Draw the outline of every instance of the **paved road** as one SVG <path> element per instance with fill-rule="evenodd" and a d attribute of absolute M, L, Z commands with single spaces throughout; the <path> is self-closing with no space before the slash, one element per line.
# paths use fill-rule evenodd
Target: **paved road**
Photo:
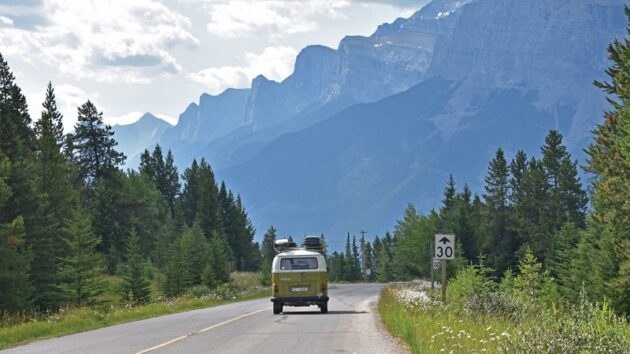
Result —
<path fill-rule="evenodd" d="M 6 350 L 1 353 L 153 353 L 312 353 L 399 353 L 404 351 L 397 342 L 386 334 L 378 320 L 375 306 L 382 285 L 374 284 L 339 285 L 330 291 L 329 314 L 320 314 L 317 306 L 305 307 L 285 307 L 285 312 L 279 315 L 272 315 L 271 304 L 268 298 L 237 303 L 154 318 L 38 342 Z"/>

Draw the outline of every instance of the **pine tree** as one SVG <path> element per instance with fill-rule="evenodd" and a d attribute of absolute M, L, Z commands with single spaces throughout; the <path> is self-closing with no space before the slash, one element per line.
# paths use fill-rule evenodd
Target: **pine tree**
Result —
<path fill-rule="evenodd" d="M 120 263 L 120 257 L 123 250 L 124 244 L 120 236 L 122 232 L 118 215 L 119 206 L 118 201 L 114 193 L 104 180 L 100 180 L 96 185 L 91 205 L 92 225 L 94 233 L 102 239 L 97 248 L 100 252 L 107 255 L 106 269 L 109 274 L 114 274 L 116 264 Z"/>
<path fill-rule="evenodd" d="M 190 272 L 190 269 L 187 265 L 186 247 L 182 238 L 180 237 L 173 242 L 171 246 L 167 263 L 165 269 L 165 279 L 163 287 L 164 291 L 167 296 L 173 296 L 181 294 L 185 290 L 193 284 L 193 276 Z"/>
<path fill-rule="evenodd" d="M 162 199 L 157 188 L 146 175 L 139 174 L 134 171 L 129 171 L 126 176 L 122 179 L 122 185 L 118 197 L 118 214 L 117 219 L 119 222 L 122 230 L 126 233 L 134 227 L 139 235 L 140 240 L 141 250 L 143 254 L 150 254 L 155 247 L 156 237 L 160 230 L 162 224 L 169 213 L 166 205 Z"/>
<path fill-rule="evenodd" d="M 201 273 L 202 284 L 211 289 L 213 289 L 217 286 L 213 268 L 211 264 L 207 264 L 203 270 L 202 275 Z M 266 284 L 264 285 L 268 285 L 270 284 Z"/>
<path fill-rule="evenodd" d="M 11 313 L 26 310 L 31 306 L 30 301 L 33 290 L 29 279 L 30 265 L 30 257 L 24 245 L 24 222 L 23 217 L 19 216 L 9 222 L 0 222 L 0 309 Z M 5 182 L 10 174 L 10 161 L 0 151 L 0 209 L 9 198 L 12 192 L 8 185 Z"/>
<path fill-rule="evenodd" d="M 513 261 L 514 240 L 508 229 L 509 208 L 508 204 L 509 186 L 508 182 L 509 176 L 509 171 L 502 148 L 498 148 L 494 158 L 490 163 L 488 169 L 488 174 L 485 178 L 485 194 L 483 195 L 488 212 L 488 234 L 483 243 L 483 252 L 488 256 L 487 260 L 490 267 L 494 268 L 497 274 L 502 274 Z"/>
<path fill-rule="evenodd" d="M 457 237 L 457 242 L 461 244 L 461 256 L 467 260 L 475 260 L 479 254 L 479 237 L 472 216 L 472 207 L 471 203 L 472 193 L 467 184 L 465 184 L 462 192 L 457 194 L 452 212 L 450 213 L 454 214 L 452 218 L 453 231 Z"/>
<path fill-rule="evenodd" d="M 524 194 L 524 177 L 526 173 L 528 161 L 527 156 L 523 150 L 519 150 L 510 164 L 510 173 L 511 175 L 509 183 L 509 191 L 510 189 L 509 199 L 517 214 L 519 209 L 522 205 Z"/>
<path fill-rule="evenodd" d="M 185 170 L 183 176 L 184 186 L 181 198 L 181 205 L 184 218 L 188 226 L 192 226 L 192 225 L 196 218 L 199 198 L 200 194 L 199 187 L 199 167 L 197 161 L 193 160 L 190 167 Z"/>
<path fill-rule="evenodd" d="M 232 258 L 229 245 L 223 236 L 219 235 L 217 232 L 213 232 L 210 238 L 208 245 L 209 262 L 211 265 L 215 273 L 215 278 L 218 282 L 223 283 L 228 281 L 228 275 L 225 269 L 225 262 Z"/>
<path fill-rule="evenodd" d="M 33 132 L 30 128 L 31 120 L 27 109 L 26 100 L 20 89 L 15 83 L 15 79 L 7 63 L 0 53 L 0 151 L 2 151 L 13 165 L 19 159 L 24 158 L 30 154 L 34 149 L 34 136 Z"/>
<path fill-rule="evenodd" d="M 550 194 L 548 182 L 543 164 L 535 158 L 531 158 L 528 165 L 523 181 L 524 191 L 520 219 L 520 224 L 521 250 L 530 249 L 539 261 L 544 262 L 546 254 L 550 248 L 552 240 L 553 231 L 548 226 L 549 207 L 548 200 Z"/>
<path fill-rule="evenodd" d="M 594 174 L 593 184 L 594 192 L 592 201 L 594 209 L 593 216 L 593 227 L 601 231 L 599 245 L 601 252 L 600 256 L 610 262 L 610 267 L 600 271 L 602 293 L 611 298 L 618 311 L 630 313 L 630 282 L 627 278 L 627 270 L 630 265 L 630 218 L 628 214 L 630 199 L 630 146 L 630 114 L 628 110 L 630 99 L 630 78 L 628 74 L 630 67 L 630 24 L 627 28 L 627 34 L 623 41 L 616 40 L 611 43 L 608 50 L 612 64 L 606 71 L 610 79 L 609 83 L 596 81 L 595 85 L 606 93 L 613 109 L 605 113 L 604 120 L 594 131 L 594 141 L 588 148 L 589 157 L 587 171 Z M 630 21 L 630 9 L 626 5 L 625 13 Z"/>
<path fill-rule="evenodd" d="M 155 176 L 156 174 L 154 168 L 153 158 L 148 149 L 146 149 L 141 153 L 140 158 L 139 171 L 140 173 L 145 175 L 152 179 L 154 182 L 155 180 Z"/>
<path fill-rule="evenodd" d="M 170 150 L 169 150 L 166 157 L 165 166 L 165 178 L 166 182 L 163 190 L 161 190 L 162 195 L 170 210 L 173 216 L 174 216 L 175 203 L 180 192 L 181 185 L 179 181 L 179 176 L 177 168 L 174 162 L 174 158 Z"/>
<path fill-rule="evenodd" d="M 541 149 L 543 155 L 542 164 L 544 168 L 549 186 L 549 195 L 547 199 L 548 208 L 547 223 L 546 227 L 553 233 L 557 232 L 565 222 L 570 221 L 580 226 L 584 225 L 587 200 L 586 194 L 582 187 L 577 171 L 577 161 L 572 162 L 571 157 L 562 143 L 562 135 L 555 130 L 551 130 L 545 139 L 545 144 Z"/>
<path fill-rule="evenodd" d="M 443 211 L 448 212 L 450 208 L 454 205 L 455 201 L 456 191 L 455 181 L 453 175 L 449 173 L 449 179 L 447 185 L 444 190 L 443 195 L 444 195 L 444 199 L 442 201 L 443 207 Z"/>
<path fill-rule="evenodd" d="M 123 269 L 123 284 L 121 288 L 121 295 L 123 299 L 132 303 L 139 304 L 144 303 L 149 300 L 150 290 L 150 285 L 144 274 L 145 267 L 145 263 L 141 252 L 139 239 L 135 229 L 132 228 L 126 243 L 125 256 L 126 260 Z"/>
<path fill-rule="evenodd" d="M 361 279 L 361 263 L 358 248 L 356 243 L 356 239 L 355 235 L 353 235 L 352 240 L 352 261 L 351 276 L 351 280 L 355 281 Z"/>
<path fill-rule="evenodd" d="M 350 234 L 348 231 L 346 241 L 344 257 L 343 258 L 344 261 L 343 264 L 344 267 L 341 273 L 342 279 L 347 280 L 351 280 L 354 266 L 353 264 L 351 243 Z"/>
<path fill-rule="evenodd" d="M 208 243 L 204 235 L 199 226 L 196 225 L 184 231 L 181 237 L 184 249 L 185 259 L 184 265 L 188 270 L 187 272 L 191 278 L 192 285 L 196 285 L 201 284 L 201 277 L 203 270 L 208 263 L 209 258 L 208 253 Z"/>
<path fill-rule="evenodd" d="M 581 228 L 585 228 L 586 218 L 586 210 L 588 203 L 588 197 L 586 192 L 583 188 L 578 174 L 577 165 L 577 160 L 572 161 L 568 155 L 562 162 L 560 173 L 560 182 L 559 186 L 560 192 L 560 204 L 566 221 L 570 222 Z"/>
<path fill-rule="evenodd" d="M 265 233 L 263 237 L 262 245 L 261 249 L 262 257 L 262 283 L 265 285 L 269 285 L 271 282 L 271 269 L 273 260 L 275 256 L 275 252 L 274 245 L 276 238 L 276 229 L 272 226 L 270 226 Z"/>
<path fill-rule="evenodd" d="M 577 271 L 572 263 L 577 256 L 577 249 L 580 238 L 580 231 L 573 223 L 567 222 L 559 231 L 554 238 L 547 262 L 550 273 L 557 281 L 560 291 L 565 298 L 575 300 L 575 295 L 579 293 L 581 285 L 573 282 L 573 273 Z"/>
<path fill-rule="evenodd" d="M 115 150 L 117 143 L 113 138 L 114 133 L 109 125 L 104 124 L 103 119 L 103 113 L 98 111 L 94 104 L 89 100 L 78 108 L 78 121 L 75 126 L 75 132 L 72 136 L 74 147 L 74 157 L 79 167 L 79 174 L 89 188 L 93 187 L 100 178 L 109 178 L 113 172 L 117 170 L 119 166 L 123 164 L 126 158 L 124 154 Z"/>
<path fill-rule="evenodd" d="M 201 228 L 204 234 L 208 238 L 214 231 L 220 235 L 225 235 L 225 231 L 221 214 L 221 207 L 218 196 L 218 189 L 215 180 L 214 173 L 208 163 L 202 159 L 198 171 L 198 194 L 195 221 Z"/>
<path fill-rule="evenodd" d="M 80 306 L 96 304 L 98 300 L 98 296 L 102 294 L 104 287 L 102 279 L 102 271 L 100 257 L 96 250 L 97 246 L 100 242 L 100 238 L 93 234 L 91 224 L 89 219 L 83 212 L 76 210 L 70 216 L 66 224 L 65 235 L 63 241 L 67 250 L 67 255 L 61 259 L 61 275 L 63 280 L 62 287 L 70 303 Z"/>
<path fill-rule="evenodd" d="M 41 206 L 43 229 L 30 243 L 33 254 L 33 260 L 31 278 L 35 288 L 35 305 L 42 309 L 58 308 L 62 301 L 62 294 L 58 286 L 59 280 L 59 264 L 58 260 L 62 255 L 61 238 L 63 225 L 63 221 L 72 210 L 76 201 L 71 179 L 71 170 L 62 152 L 62 147 L 64 139 L 63 132 L 62 115 L 57 110 L 54 91 L 50 82 L 47 87 L 46 98 L 43 104 L 44 109 L 41 114 L 41 119 L 35 123 L 36 141 L 36 169 L 38 173 L 38 191 L 42 196 L 42 202 Z"/>
<path fill-rule="evenodd" d="M 43 194 L 38 191 L 39 174 L 35 162 L 35 135 L 31 127 L 31 119 L 28 113 L 26 99 L 17 85 L 8 64 L 0 54 L 0 162 L 5 165 L 2 177 L 3 183 L 10 192 L 6 194 L 0 206 L 0 227 L 6 225 L 10 230 L 22 230 L 9 238 L 4 246 L 5 255 L 14 255 L 15 260 L 10 259 L 6 260 L 4 266 L 15 269 L 16 292 L 7 290 L 7 294 L 12 293 L 17 296 L 26 294 L 29 296 L 21 299 L 7 299 L 13 308 L 23 308 L 30 305 L 30 284 L 25 284 L 20 281 L 25 269 L 32 274 L 31 266 L 39 266 L 41 263 L 31 264 L 25 267 L 23 263 L 25 259 L 32 260 L 27 250 L 32 248 L 48 231 L 48 224 L 45 219 L 45 205 L 46 201 Z M 5 242 L 0 238 L 0 243 Z"/>

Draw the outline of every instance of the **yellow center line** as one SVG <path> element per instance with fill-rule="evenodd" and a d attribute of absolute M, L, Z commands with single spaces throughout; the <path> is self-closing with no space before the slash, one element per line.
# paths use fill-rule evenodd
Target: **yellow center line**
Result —
<path fill-rule="evenodd" d="M 192 333 L 178 337 L 168 341 L 138 352 L 135 354 L 144 354 L 164 347 L 179 341 L 197 333 L 202 333 L 210 330 L 227 324 L 249 316 L 259 313 L 263 311 L 267 311 L 271 309 L 271 307 L 267 307 L 262 309 L 239 316 L 219 323 L 213 325 Z"/>

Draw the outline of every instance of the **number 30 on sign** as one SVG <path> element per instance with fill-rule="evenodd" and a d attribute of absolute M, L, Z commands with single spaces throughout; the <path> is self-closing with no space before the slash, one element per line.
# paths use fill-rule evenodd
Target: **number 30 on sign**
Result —
<path fill-rule="evenodd" d="M 455 254 L 455 235 L 449 234 L 435 234 L 435 259 L 450 260 L 454 259 Z"/>

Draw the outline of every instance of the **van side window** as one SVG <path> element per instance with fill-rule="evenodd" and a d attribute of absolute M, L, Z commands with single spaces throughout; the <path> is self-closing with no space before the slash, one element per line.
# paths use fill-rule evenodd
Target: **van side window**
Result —
<path fill-rule="evenodd" d="M 318 263 L 316 257 L 298 257 L 294 258 L 282 258 L 280 265 L 281 270 L 299 270 L 318 269 Z"/>

